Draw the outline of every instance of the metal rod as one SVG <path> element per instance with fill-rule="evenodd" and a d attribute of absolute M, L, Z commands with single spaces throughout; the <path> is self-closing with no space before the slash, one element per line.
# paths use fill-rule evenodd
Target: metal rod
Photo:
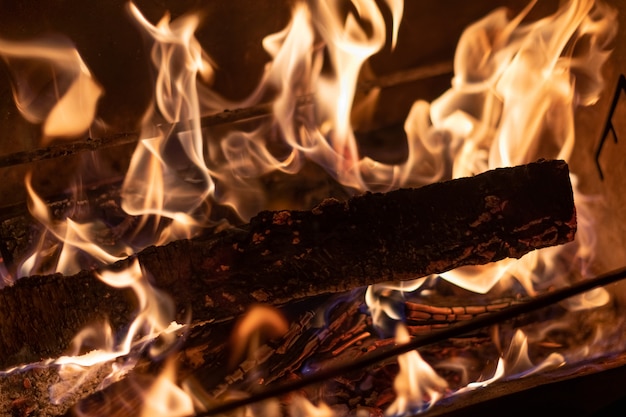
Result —
<path fill-rule="evenodd" d="M 599 287 L 605 286 L 626 279 L 626 267 L 606 273 L 595 278 L 575 283 L 571 286 L 540 295 L 526 302 L 512 306 L 494 313 L 483 315 L 468 321 L 459 323 L 453 326 L 414 338 L 408 343 L 398 345 L 386 351 L 372 354 L 348 363 L 324 370 L 303 378 L 297 381 L 279 385 L 269 388 L 245 398 L 226 402 L 196 415 L 196 417 L 207 417 L 235 410 L 235 409 L 272 398 L 281 396 L 314 384 L 320 383 L 335 377 L 366 368 L 385 360 L 414 350 L 427 345 L 436 343 L 509 320 L 521 315 L 530 313 Z"/>

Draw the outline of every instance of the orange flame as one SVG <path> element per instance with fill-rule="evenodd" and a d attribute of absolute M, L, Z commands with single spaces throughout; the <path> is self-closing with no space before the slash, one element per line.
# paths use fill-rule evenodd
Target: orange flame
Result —
<path fill-rule="evenodd" d="M 317 407 L 305 398 L 300 396 L 294 396 L 290 405 L 289 406 L 289 415 L 293 417 L 334 417 L 336 414 L 328 405 L 322 402 Z"/>
<path fill-rule="evenodd" d="M 106 264 L 111 264 L 123 258 L 133 252 L 126 246 L 111 248 L 116 251 L 112 253 L 96 243 L 97 239 L 98 223 L 79 224 L 68 218 L 62 221 L 54 221 L 46 204 L 37 194 L 34 190 L 31 183 L 31 174 L 27 173 L 25 183 L 29 197 L 28 206 L 32 216 L 45 227 L 47 232 L 57 239 L 59 248 L 57 260 L 50 269 L 41 270 L 40 266 L 45 256 L 43 241 L 35 248 L 33 254 L 23 262 L 20 268 L 18 276 L 26 276 L 36 273 L 46 273 L 59 272 L 69 275 L 79 272 L 81 267 L 76 260 L 76 255 L 79 251 L 88 253 L 95 259 Z"/>
<path fill-rule="evenodd" d="M 407 413 L 423 411 L 425 407 L 430 408 L 443 396 L 443 392 L 448 386 L 447 382 L 434 371 L 422 358 L 418 352 L 415 350 L 399 356 L 398 355 L 399 372 L 394 381 L 394 386 L 397 397 L 385 412 L 385 415 L 392 416 L 403 415 Z M 407 329 L 402 325 L 398 325 L 396 333 L 396 344 L 409 343 L 410 339 Z"/>
<path fill-rule="evenodd" d="M 140 416 L 143 417 L 183 417 L 193 415 L 195 411 L 192 398 L 176 384 L 176 367 L 173 358 L 166 361 L 163 371 L 145 394 L 147 399 L 144 401 Z"/>
<path fill-rule="evenodd" d="M 194 15 L 185 16 L 170 23 L 167 15 L 155 26 L 145 19 L 136 6 L 130 2 L 129 7 L 130 13 L 154 42 L 151 55 L 153 63 L 158 72 L 155 89 L 155 107 L 146 116 L 141 140 L 134 154 L 124 181 L 122 208 L 131 215 L 144 216 L 144 225 L 148 216 L 166 217 L 171 223 L 155 242 L 160 243 L 176 238 L 190 237 L 190 227 L 197 224 L 194 218 L 195 212 L 213 191 L 214 185 L 204 160 L 204 143 L 200 123 L 200 105 L 197 86 L 197 77 L 202 76 L 208 79 L 212 76 L 212 66 L 193 35 L 199 20 Z M 163 119 L 166 124 L 159 124 Z"/>
<path fill-rule="evenodd" d="M 13 77 L 14 99 L 21 114 L 32 123 L 43 123 L 43 145 L 56 138 L 72 138 L 85 133 L 90 127 L 95 117 L 98 100 L 103 93 L 102 88 L 94 79 L 75 48 L 68 39 L 57 37 L 28 42 L 15 42 L 0 40 L 0 54 L 9 65 Z"/>
<path fill-rule="evenodd" d="M 260 344 L 261 335 L 271 338 L 276 338 L 284 335 L 288 331 L 289 326 L 284 316 L 276 309 L 270 306 L 262 305 L 256 305 L 251 308 L 236 324 L 231 335 L 231 341 L 232 349 L 230 362 L 231 366 L 243 359 L 246 349 L 251 357 Z"/>

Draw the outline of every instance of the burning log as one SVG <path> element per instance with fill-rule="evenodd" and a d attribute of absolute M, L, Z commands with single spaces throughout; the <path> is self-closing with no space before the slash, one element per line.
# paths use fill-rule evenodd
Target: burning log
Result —
<path fill-rule="evenodd" d="M 150 247 L 136 255 L 144 269 L 153 277 L 155 285 L 171 295 L 175 301 L 177 320 L 182 322 L 191 309 L 194 322 L 211 320 L 222 321 L 237 316 L 251 304 L 262 303 L 277 305 L 320 294 L 343 291 L 378 282 L 409 279 L 444 271 L 464 265 L 484 264 L 508 257 L 520 257 L 531 250 L 572 241 L 576 228 L 575 209 L 567 165 L 562 161 L 542 161 L 518 167 L 498 169 L 475 176 L 412 189 L 361 195 L 344 202 L 328 201 L 309 211 L 263 211 L 246 225 L 203 238 L 177 241 L 163 247 Z M 129 290 L 113 289 L 100 282 L 93 271 L 83 271 L 73 276 L 50 275 L 25 278 L 0 292 L 0 353 L 3 367 L 44 357 L 59 355 L 78 331 L 87 324 L 107 318 L 115 330 L 122 328 L 132 317 L 135 302 Z M 118 270 L 128 267 L 133 260 L 129 259 L 109 267 Z"/>

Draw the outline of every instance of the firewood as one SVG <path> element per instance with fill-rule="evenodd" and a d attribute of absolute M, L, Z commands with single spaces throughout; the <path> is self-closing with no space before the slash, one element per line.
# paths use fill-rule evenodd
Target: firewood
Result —
<path fill-rule="evenodd" d="M 576 228 L 575 210 L 567 165 L 564 161 L 541 161 L 518 167 L 497 169 L 472 177 L 443 182 L 416 189 L 403 189 L 385 193 L 367 193 L 344 201 L 327 201 L 309 211 L 266 211 L 253 218 L 249 224 L 203 238 L 176 241 L 162 247 L 150 247 L 135 255 L 157 286 L 172 296 L 176 306 L 177 320 L 183 322 L 191 311 L 194 321 L 221 321 L 233 318 L 255 303 L 282 304 L 314 295 L 345 291 L 377 282 L 411 279 L 466 265 L 484 264 L 508 257 L 519 258 L 531 250 L 572 241 Z M 134 313 L 134 297 L 129 290 L 113 289 L 100 282 L 93 271 L 83 271 L 73 276 L 51 275 L 24 278 L 0 292 L 0 363 L 2 367 L 59 355 L 78 331 L 87 324 L 107 319 L 117 331 L 130 321 Z M 120 270 L 133 262 L 130 258 L 106 268 Z"/>

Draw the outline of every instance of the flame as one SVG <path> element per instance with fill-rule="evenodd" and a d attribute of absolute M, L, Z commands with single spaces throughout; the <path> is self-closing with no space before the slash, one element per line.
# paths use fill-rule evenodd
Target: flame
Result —
<path fill-rule="evenodd" d="M 300 396 L 294 396 L 290 405 L 289 406 L 289 415 L 293 417 L 334 417 L 336 414 L 328 405 L 322 402 L 317 407 L 305 398 Z"/>
<path fill-rule="evenodd" d="M 265 336 L 269 338 L 277 338 L 286 334 L 289 329 L 289 325 L 285 318 L 279 310 L 270 306 L 264 305 L 255 305 L 242 317 L 238 320 L 231 334 L 231 341 L 232 349 L 230 362 L 231 366 L 239 362 L 244 356 L 244 351 L 248 351 L 250 359 L 254 359 L 253 355 L 260 345 L 260 340 L 261 336 Z"/>
<path fill-rule="evenodd" d="M 528 338 L 519 328 L 515 333 L 505 357 L 505 373 L 509 376 L 515 375 L 520 376 L 528 376 L 548 368 L 552 368 L 560 366 L 565 363 L 565 359 L 560 353 L 552 353 L 538 365 L 534 366 L 528 355 Z"/>
<path fill-rule="evenodd" d="M 171 339 L 171 334 L 163 333 L 170 327 L 174 314 L 174 305 L 170 298 L 152 286 L 149 281 L 146 274 L 142 269 L 137 259 L 134 259 L 129 268 L 118 272 L 104 271 L 98 275 L 99 279 L 110 286 L 116 288 L 131 288 L 138 299 L 138 315 L 131 325 L 125 339 L 121 345 L 123 354 L 128 353 L 136 336 L 140 334 L 150 339 L 162 334 Z M 159 353 L 154 350 L 153 354 Z"/>
<path fill-rule="evenodd" d="M 9 41 L 0 39 L 0 54 L 9 66 L 13 79 L 14 99 L 21 114 L 31 123 L 43 123 L 42 129 L 43 135 L 42 141 L 44 145 L 57 138 L 72 138 L 85 133 L 90 127 L 96 115 L 97 103 L 103 92 L 101 86 L 96 82 L 76 49 L 68 39 L 59 37 L 26 42 Z"/>
<path fill-rule="evenodd" d="M 423 411 L 428 408 L 432 407 L 443 395 L 448 386 L 447 382 L 434 371 L 422 358 L 418 352 L 415 350 L 399 356 L 398 355 L 399 371 L 394 381 L 394 386 L 397 397 L 384 413 L 388 416 L 394 416 Z M 396 333 L 396 343 L 401 344 L 410 342 L 410 337 L 408 331 L 403 325 L 398 325 Z"/>
<path fill-rule="evenodd" d="M 200 101 L 198 95 L 197 80 L 199 76 L 210 79 L 213 71 L 209 58 L 202 50 L 194 34 L 200 19 L 193 15 L 188 15 L 171 22 L 169 16 L 165 16 L 155 25 L 150 23 L 133 3 L 129 3 L 129 11 L 140 27 L 150 38 L 153 43 L 151 54 L 153 64 L 157 71 L 155 90 L 155 104 L 145 117 L 141 140 L 134 153 L 122 189 L 122 209 L 133 216 L 143 216 L 142 226 L 153 216 L 158 220 L 165 217 L 170 223 L 155 241 L 161 244 L 171 239 L 189 237 L 193 226 L 197 225 L 196 211 L 213 191 L 214 184 L 204 160 L 204 143 L 200 122 Z"/>
<path fill-rule="evenodd" d="M 96 244 L 99 227 L 98 222 L 80 224 L 69 218 L 58 221 L 54 220 L 46 204 L 33 189 L 31 181 L 32 173 L 27 173 L 25 183 L 29 197 L 28 204 L 29 210 L 33 217 L 43 225 L 48 233 L 56 238 L 59 243 L 56 248 L 58 253 L 57 260 L 51 268 L 42 270 L 42 264 L 45 260 L 45 253 L 44 246 L 45 234 L 41 239 L 40 244 L 35 247 L 32 255 L 22 263 L 18 276 L 27 276 L 36 273 L 46 273 L 59 272 L 69 275 L 79 272 L 81 268 L 77 261 L 77 255 L 80 251 L 87 253 L 100 262 L 106 264 L 111 264 L 122 259 L 131 252 L 130 248 L 124 246 L 112 248 L 108 252 L 103 246 Z"/>
<path fill-rule="evenodd" d="M 365 295 L 365 302 L 368 308 L 375 326 L 384 328 L 384 318 L 387 317 L 397 321 L 402 319 L 403 313 L 393 300 L 393 295 L 416 291 L 424 284 L 427 278 L 419 278 L 419 279 L 408 281 L 403 281 L 396 283 L 381 283 L 368 286 Z"/>
<path fill-rule="evenodd" d="M 260 176 L 276 170 L 291 174 L 298 173 L 307 159 L 323 167 L 343 185 L 361 190 L 379 187 L 389 188 L 393 185 L 395 168 L 359 156 L 350 120 L 358 76 L 365 61 L 384 47 L 386 40 L 384 19 L 375 2 L 370 0 L 352 1 L 355 10 L 344 15 L 339 2 L 295 2 L 292 19 L 285 29 L 263 39 L 263 46 L 272 58 L 257 89 L 244 102 L 230 103 L 212 93 L 205 94 L 214 101 L 205 108 L 244 107 L 256 104 L 269 94 L 273 94 L 273 115 L 252 132 L 235 131 L 225 136 L 208 156 L 212 173 L 219 182 L 215 196 L 217 202 L 231 206 L 245 219 L 266 208 L 269 203 L 258 182 Z M 392 38 L 396 39 L 403 8 L 403 1 L 386 1 L 394 17 Z M 281 133 L 279 140 L 288 146 L 280 153 L 271 150 L 276 130 Z"/>
<path fill-rule="evenodd" d="M 498 360 L 493 375 L 489 378 L 468 383 L 464 386 L 454 392 L 451 396 L 457 396 L 475 390 L 487 387 L 495 382 L 509 378 L 521 378 L 536 374 L 548 369 L 553 369 L 561 366 L 566 363 L 565 357 L 557 352 L 553 352 L 536 365 L 534 365 L 528 354 L 529 342 L 528 336 L 521 330 L 517 329 L 514 334 L 507 350 Z M 437 366 L 447 368 L 453 368 L 449 364 L 452 360 L 446 360 Z"/>
<path fill-rule="evenodd" d="M 118 271 L 104 271 L 98 274 L 100 280 L 114 288 L 128 288 L 133 290 L 138 302 L 138 313 L 121 341 L 117 341 L 109 324 L 85 328 L 74 337 L 70 353 L 54 360 L 51 364 L 59 366 L 60 382 L 51 387 L 51 400 L 55 403 L 60 403 L 105 365 L 116 359 L 126 357 L 125 363 L 111 364 L 111 369 L 102 380 L 101 387 L 104 387 L 124 376 L 135 364 L 137 355 L 130 354 L 134 352 L 141 353 L 149 345 L 152 357 L 160 354 L 171 346 L 175 340 L 176 332 L 183 326 L 171 320 L 174 316 L 173 304 L 170 298 L 153 287 L 149 282 L 138 261 L 135 258 L 128 268 Z M 83 354 L 84 346 L 88 346 L 93 349 Z M 159 338 L 159 345 L 153 343 Z"/>
<path fill-rule="evenodd" d="M 142 408 L 140 417 L 156 417 L 160 416 L 167 417 L 181 417 L 193 415 L 195 411 L 192 398 L 184 391 L 180 388 L 176 382 L 176 366 L 173 359 L 167 360 L 161 373 L 145 394 L 147 398 Z"/>
<path fill-rule="evenodd" d="M 570 158 L 575 145 L 574 112 L 578 107 L 593 105 L 604 88 L 600 69 L 610 54 L 609 46 L 616 33 L 616 11 L 603 3 L 582 0 L 563 3 L 554 15 L 532 22 L 525 22 L 525 18 L 536 2 L 532 2 L 516 17 L 509 20 L 506 9 L 499 9 L 468 27 L 460 38 L 454 62 L 455 73 L 450 89 L 430 104 L 423 101 L 415 102 L 405 123 L 409 146 L 409 159 L 402 174 L 414 181 L 434 182 L 442 179 L 468 176 L 493 168 L 528 163 L 540 158 Z M 530 296 L 535 295 L 538 287 L 557 286 L 591 275 L 596 239 L 590 207 L 598 201 L 596 197 L 582 194 L 577 188 L 578 179 L 572 175 L 579 225 L 576 241 L 569 245 L 536 251 L 518 260 L 507 260 L 485 266 L 464 267 L 441 274 L 441 278 L 470 291 L 483 294 L 506 287 L 511 279 L 516 279 Z M 504 377 L 522 377 L 564 364 L 567 356 L 554 352 L 535 366 L 528 355 L 529 339 L 523 332 L 518 330 L 491 378 L 471 383 L 458 390 L 456 394 L 486 386 Z M 383 317 L 402 318 L 388 301 L 399 288 L 378 285 L 367 290 L 366 299 L 375 325 L 384 326 Z M 610 297 L 606 289 L 599 289 L 563 304 L 571 311 L 595 308 L 608 304 Z M 568 361 L 582 356 L 574 349 L 567 357 Z M 420 398 L 421 393 L 415 392 L 409 398 Z M 399 413 L 408 411 L 405 404 Z"/>
<path fill-rule="evenodd" d="M 51 270 L 70 274 L 80 269 L 76 254 L 87 253 L 102 264 L 111 264 L 145 246 L 191 236 L 209 223 L 212 202 L 231 206 L 244 220 L 272 204 L 259 185 L 261 176 L 275 170 L 295 175 L 309 160 L 322 167 L 350 191 L 385 190 L 405 186 L 417 186 L 453 177 L 473 175 L 490 168 L 533 161 L 539 158 L 569 158 L 575 145 L 574 109 L 595 104 L 604 85 L 599 70 L 610 54 L 608 46 L 616 34 L 615 11 L 602 3 L 586 0 L 564 2 L 555 14 L 529 23 L 526 19 L 536 0 L 511 20 L 501 8 L 467 28 L 458 43 L 451 88 L 434 102 L 416 101 L 405 123 L 409 156 L 404 163 L 393 165 L 360 156 L 352 127 L 357 83 L 368 59 L 388 45 L 396 47 L 404 3 L 399 0 L 384 0 L 393 17 L 390 41 L 381 9 L 375 0 L 352 0 L 346 12 L 337 1 L 295 2 L 290 24 L 262 41 L 271 59 L 257 88 L 242 102 L 231 102 L 211 90 L 215 66 L 194 35 L 201 19 L 190 13 L 173 20 L 167 15 L 153 25 L 132 2 L 128 11 L 151 44 L 151 59 L 155 70 L 154 103 L 144 115 L 141 137 L 123 184 L 122 209 L 141 220 L 132 238 L 149 238 L 108 248 L 95 243 L 99 222 L 80 223 L 72 219 L 54 220 L 42 198 L 34 192 L 29 174 L 26 179 L 31 214 L 47 229 L 35 254 L 21 265 L 21 276 L 44 270 L 48 256 L 57 258 Z M 20 43 L 0 41 L 0 54 L 11 63 L 16 102 L 25 119 L 41 124 L 44 141 L 83 134 L 93 122 L 102 90 L 75 49 L 67 40 Z M 120 343 L 109 327 L 87 329 L 77 335 L 73 353 L 54 361 L 72 376 L 143 348 L 160 336 L 166 348 L 179 326 L 171 323 L 173 312 L 172 302 L 152 286 L 136 259 L 126 271 L 104 271 L 98 277 L 112 287 L 133 289 L 138 300 L 138 314 Z M 553 248 L 495 266 L 466 268 L 441 274 L 442 278 L 473 292 L 486 293 L 511 277 L 520 281 L 528 294 L 534 294 L 538 283 L 560 284 L 566 281 L 556 259 L 568 255 L 568 265 L 583 265 L 577 276 L 586 274 L 593 252 L 585 205 L 591 198 L 575 191 L 581 227 L 574 249 Z M 415 351 L 399 356 L 400 371 L 394 384 L 398 396 L 385 414 L 396 415 L 432 407 L 448 386 Z M 253 131 L 235 131 L 218 138 L 201 126 L 201 116 L 213 111 L 256 105 L 271 96 L 273 115 L 260 121 Z M 175 367 L 170 360 L 148 394 L 143 415 L 192 415 L 194 401 L 175 384 Z M 471 388 L 483 386 L 504 375 L 521 374 L 562 363 L 562 356 L 550 356 L 545 365 L 533 366 L 528 356 L 528 339 L 517 332 L 507 354 L 500 361 L 493 378 L 467 385 Z M 376 322 L 381 316 L 402 317 L 381 294 L 408 290 L 407 284 L 371 287 L 365 295 Z M 275 311 L 263 309 L 245 318 L 239 330 L 248 335 L 265 326 L 282 335 L 287 325 Z M 323 403 L 318 407 L 296 396 L 289 411 L 296 415 L 331 415 L 330 408 Z M 572 310 L 599 306 L 609 302 L 606 292 L 600 290 L 570 306 Z M 397 344 L 409 341 L 405 327 L 397 327 Z M 59 243 L 48 248 L 42 245 L 49 235 Z M 55 398 L 72 389 L 62 385 Z M 83 353 L 86 343 L 100 348 Z M 235 357 L 242 355 L 246 346 L 235 348 Z M 408 286 L 416 290 L 426 278 Z M 239 342 L 250 336 L 237 336 Z"/>
<path fill-rule="evenodd" d="M 553 15 L 531 22 L 524 22 L 525 18 L 536 2 L 532 2 L 516 17 L 509 19 L 505 8 L 498 9 L 466 28 L 458 43 L 454 64 L 455 75 L 450 89 L 430 104 L 423 101 L 416 101 L 404 125 L 409 143 L 409 165 L 422 166 L 421 172 L 416 168 L 405 170 L 415 179 L 430 182 L 446 179 L 446 171 L 451 170 L 453 178 L 472 175 L 494 168 L 531 162 L 540 158 L 569 158 L 575 143 L 574 111 L 577 107 L 591 105 L 597 101 L 604 85 L 600 70 L 610 53 L 609 45 L 616 33 L 616 11 L 601 2 L 580 0 L 564 3 Z M 556 270 L 556 260 L 565 250 L 549 248 L 516 260 L 506 260 L 494 265 L 461 268 L 439 275 L 444 279 L 471 291 L 487 294 L 499 282 L 512 277 L 518 280 L 530 295 L 534 295 L 536 284 L 555 276 L 568 276 L 568 271 Z M 586 227 L 589 221 L 585 204 L 594 198 L 575 191 L 579 224 L 573 264 L 583 264 L 585 273 L 593 255 L 593 227 Z M 541 275 L 534 273 L 540 265 L 543 269 Z M 572 175 L 572 184 L 577 184 L 576 178 Z"/>

